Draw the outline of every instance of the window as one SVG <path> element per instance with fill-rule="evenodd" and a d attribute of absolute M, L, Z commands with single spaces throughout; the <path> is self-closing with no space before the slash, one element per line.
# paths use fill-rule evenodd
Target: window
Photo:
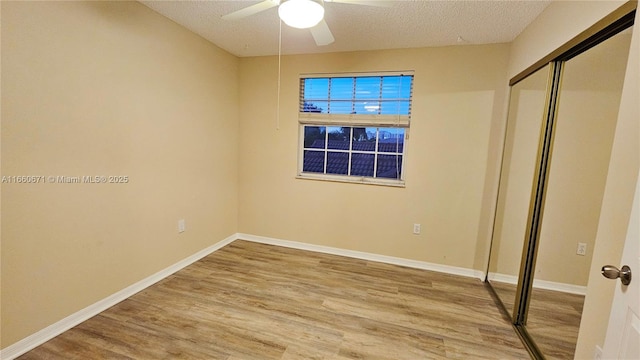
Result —
<path fill-rule="evenodd" d="M 300 133 L 300 150 L 299 177 L 307 178 L 392 185 L 404 185 L 403 166 L 406 148 L 405 140 L 408 136 L 411 102 L 413 74 L 402 73 L 347 76 L 303 77 L 300 82 L 300 106 L 299 111 Z"/>

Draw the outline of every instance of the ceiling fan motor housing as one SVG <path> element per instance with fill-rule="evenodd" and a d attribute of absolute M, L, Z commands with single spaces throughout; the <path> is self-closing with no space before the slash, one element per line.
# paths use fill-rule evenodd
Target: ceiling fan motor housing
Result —
<path fill-rule="evenodd" d="M 279 16 L 283 22 L 289 26 L 296 28 L 303 29 L 314 27 L 324 18 L 324 8 L 322 0 L 284 0 L 280 2 L 278 9 Z"/>

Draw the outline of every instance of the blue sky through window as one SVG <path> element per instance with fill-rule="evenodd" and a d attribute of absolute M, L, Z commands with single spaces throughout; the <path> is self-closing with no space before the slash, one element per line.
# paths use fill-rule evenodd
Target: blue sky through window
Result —
<path fill-rule="evenodd" d="M 304 79 L 303 105 L 301 111 L 306 112 L 311 112 L 341 114 L 370 114 L 393 115 L 409 115 L 412 82 L 413 76 L 364 76 L 358 77 L 308 78 Z"/>

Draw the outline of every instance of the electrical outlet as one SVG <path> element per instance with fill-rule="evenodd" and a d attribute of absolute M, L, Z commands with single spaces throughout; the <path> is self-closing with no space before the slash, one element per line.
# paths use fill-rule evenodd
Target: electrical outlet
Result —
<path fill-rule="evenodd" d="M 420 234 L 421 230 L 421 225 L 419 224 L 413 224 L 413 234 L 417 234 L 416 235 Z"/>
<path fill-rule="evenodd" d="M 185 231 L 186 230 L 185 221 L 184 219 L 180 219 L 178 222 L 178 232 L 181 233 Z"/>
<path fill-rule="evenodd" d="M 578 243 L 577 250 L 576 254 L 578 255 L 585 256 L 587 251 L 587 244 L 585 243 Z"/>

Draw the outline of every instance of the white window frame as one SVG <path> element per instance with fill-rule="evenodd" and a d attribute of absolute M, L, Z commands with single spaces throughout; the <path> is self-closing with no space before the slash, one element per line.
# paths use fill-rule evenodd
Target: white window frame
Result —
<path fill-rule="evenodd" d="M 298 169 L 296 178 L 305 179 L 379 185 L 401 187 L 405 187 L 405 165 L 407 157 L 407 151 L 409 144 L 409 137 L 411 113 L 411 104 L 413 100 L 413 92 L 411 88 L 409 111 L 409 115 L 328 114 L 305 112 L 299 111 L 298 120 L 299 124 Z M 400 179 L 395 179 L 348 175 L 329 174 L 309 172 L 303 172 L 304 158 L 304 126 L 331 127 L 345 127 L 356 128 L 360 127 L 377 128 L 376 135 L 376 146 L 374 151 L 361 151 L 352 149 L 352 135 L 349 144 L 349 150 L 329 149 L 327 140 L 324 149 L 315 149 L 316 151 L 349 153 L 349 166 L 352 154 L 365 153 L 374 154 L 376 161 L 378 155 L 401 155 L 402 159 Z M 399 153 L 378 152 L 379 128 L 404 128 L 403 152 Z M 386 76 L 415 76 L 413 71 L 397 72 L 355 73 L 323 74 L 300 74 L 300 82 L 304 79 L 313 78 Z M 299 108 L 301 109 L 304 96 L 301 85 L 300 101 Z M 374 166 L 374 175 L 377 170 Z M 348 172 L 352 170 L 350 165 Z"/>

